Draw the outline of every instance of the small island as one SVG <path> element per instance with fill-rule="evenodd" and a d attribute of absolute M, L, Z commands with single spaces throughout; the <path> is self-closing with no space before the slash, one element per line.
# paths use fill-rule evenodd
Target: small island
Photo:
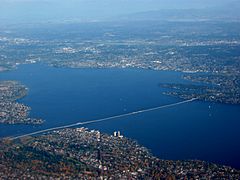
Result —
<path fill-rule="evenodd" d="M 41 124 L 45 121 L 41 119 L 31 118 L 29 117 L 29 113 L 31 109 L 31 108 L 23 104 L 17 102 L 15 101 L 21 98 L 22 98 L 27 95 L 28 91 L 28 89 L 23 85 L 18 82 L 14 81 L 0 81 L 0 123 L 11 124 L 28 124 L 39 125 Z"/>

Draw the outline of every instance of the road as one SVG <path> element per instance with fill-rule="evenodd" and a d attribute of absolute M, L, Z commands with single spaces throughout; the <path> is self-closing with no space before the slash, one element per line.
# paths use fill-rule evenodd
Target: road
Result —
<path fill-rule="evenodd" d="M 23 137 L 35 135 L 40 134 L 51 131 L 58 130 L 66 128 L 68 128 L 83 125 L 91 124 L 101 122 L 112 120 L 115 120 L 119 118 L 131 116 L 138 114 L 144 113 L 152 111 L 157 111 L 155 110 L 163 109 L 180 105 L 192 102 L 198 99 L 196 98 L 191 98 L 193 99 L 186 100 L 179 102 L 171 104 L 165 105 L 160 106 L 152 108 L 139 110 L 137 111 L 127 113 L 113 116 L 108 117 L 94 120 L 91 120 L 83 122 L 79 122 L 72 124 L 56 127 L 47 129 L 34 132 L 10 138 L 12 140 L 18 139 Z"/>

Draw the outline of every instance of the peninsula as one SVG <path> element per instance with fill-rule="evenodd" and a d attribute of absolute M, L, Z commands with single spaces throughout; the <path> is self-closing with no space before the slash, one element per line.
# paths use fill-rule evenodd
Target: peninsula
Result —
<path fill-rule="evenodd" d="M 44 121 L 41 119 L 30 118 L 29 116 L 29 112 L 31 108 L 23 104 L 17 102 L 15 101 L 21 98 L 22 98 L 27 95 L 28 89 L 23 85 L 18 82 L 14 81 L 0 81 L 0 123 L 11 124 L 31 124 L 38 125 L 43 123 Z"/>

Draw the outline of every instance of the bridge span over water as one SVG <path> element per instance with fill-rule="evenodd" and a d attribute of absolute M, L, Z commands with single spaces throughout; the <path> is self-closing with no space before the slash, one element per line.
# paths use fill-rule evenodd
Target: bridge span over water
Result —
<path fill-rule="evenodd" d="M 191 99 L 182 101 L 175 103 L 164 105 L 156 107 L 145 109 L 140 110 L 132 112 L 122 114 L 108 117 L 99 119 L 92 120 L 81 122 L 79 122 L 72 124 L 61 126 L 50 128 L 43 130 L 37 131 L 30 133 L 25 134 L 18 136 L 16 136 L 9 139 L 13 140 L 18 139 L 23 137 L 35 135 L 45 133 L 50 131 L 59 130 L 61 129 L 74 127 L 79 126 L 96 123 L 113 120 L 117 120 L 115 119 L 131 116 L 147 112 L 154 111 L 161 109 L 172 107 L 188 103 L 192 102 L 196 100 L 197 100 L 197 98 L 193 98 Z"/>

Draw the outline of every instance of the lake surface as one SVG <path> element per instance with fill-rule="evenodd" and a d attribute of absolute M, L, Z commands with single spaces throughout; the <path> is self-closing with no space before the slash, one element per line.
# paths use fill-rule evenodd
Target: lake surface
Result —
<path fill-rule="evenodd" d="M 176 98 L 163 95 L 162 92 L 166 90 L 159 87 L 159 83 L 170 82 L 176 83 L 179 82 L 189 83 L 181 79 L 182 73 L 163 71 L 157 71 L 134 69 L 82 69 L 54 68 L 39 64 L 33 64 L 29 65 L 21 65 L 17 70 L 6 72 L 0 74 L 0 80 L 18 80 L 29 88 L 29 95 L 18 101 L 32 107 L 31 116 L 45 119 L 46 123 L 40 126 L 22 125 L 0 125 L 0 137 L 17 135 L 57 126 L 107 117 L 134 111 L 182 101 L 181 99 Z M 214 162 L 231 166 L 240 169 L 240 145 L 239 141 L 240 137 L 240 106 L 219 104 L 198 101 L 136 115 L 84 126 L 90 129 L 96 129 L 110 134 L 119 129 L 124 136 L 135 139 L 141 144 L 150 149 L 153 154 L 163 159 L 181 160 L 186 159 L 197 159 Z"/>

